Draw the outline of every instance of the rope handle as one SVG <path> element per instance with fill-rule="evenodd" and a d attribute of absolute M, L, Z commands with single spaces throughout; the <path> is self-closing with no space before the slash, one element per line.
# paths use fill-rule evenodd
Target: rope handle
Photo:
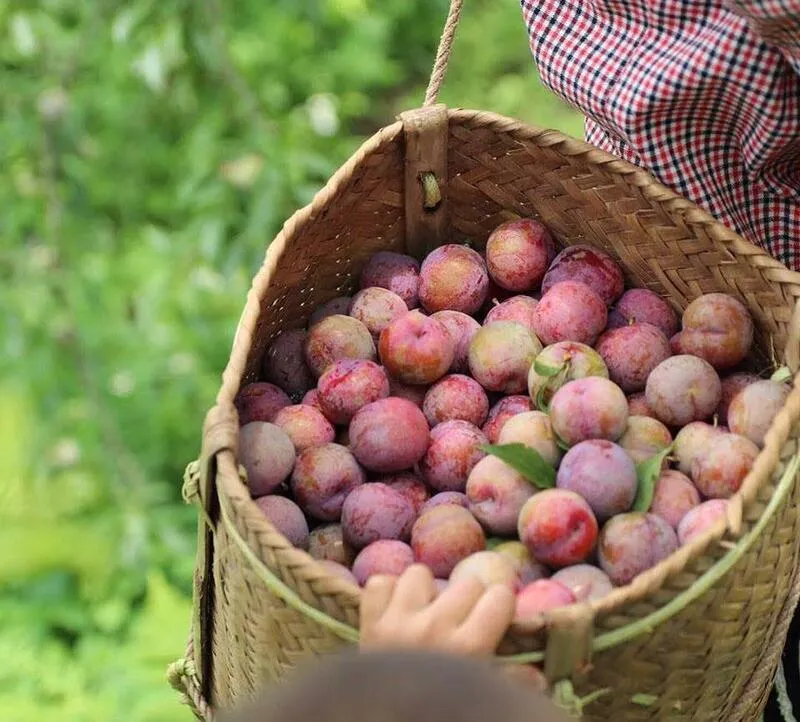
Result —
<path fill-rule="evenodd" d="M 462 0 L 451 0 L 448 14 L 438 47 L 436 57 L 422 107 L 430 106 L 436 104 L 439 93 L 441 89 L 449 62 L 453 44 L 462 9 Z"/>

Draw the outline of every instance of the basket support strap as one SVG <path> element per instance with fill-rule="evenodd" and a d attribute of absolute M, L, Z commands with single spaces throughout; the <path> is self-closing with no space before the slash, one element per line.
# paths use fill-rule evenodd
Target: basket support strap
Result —
<path fill-rule="evenodd" d="M 399 117 L 403 124 L 405 143 L 405 171 L 404 192 L 406 247 L 412 255 L 421 258 L 445 241 L 448 227 L 447 176 L 448 116 L 446 106 L 438 104 L 403 112 Z"/>

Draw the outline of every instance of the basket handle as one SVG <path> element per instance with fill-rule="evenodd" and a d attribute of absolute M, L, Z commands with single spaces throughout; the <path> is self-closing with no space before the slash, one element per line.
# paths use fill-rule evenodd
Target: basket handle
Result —
<path fill-rule="evenodd" d="M 423 106 L 427 107 L 436 104 L 438 95 L 442 86 L 449 61 L 453 43 L 462 8 L 462 0 L 451 0 L 448 14 L 438 47 L 434 65 L 426 92 Z"/>
<path fill-rule="evenodd" d="M 788 329 L 787 340 L 784 355 L 784 361 L 793 374 L 800 372 L 800 298 L 797 298 L 791 318 L 788 325 Z"/>

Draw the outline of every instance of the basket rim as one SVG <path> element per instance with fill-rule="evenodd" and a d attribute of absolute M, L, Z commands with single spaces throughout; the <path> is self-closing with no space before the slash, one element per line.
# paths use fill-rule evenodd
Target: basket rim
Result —
<path fill-rule="evenodd" d="M 704 225 L 712 237 L 740 256 L 739 262 L 757 267 L 768 281 L 787 288 L 794 299 L 800 298 L 800 273 L 794 272 L 692 203 L 652 178 L 646 171 L 589 144 L 552 129 L 543 129 L 490 111 L 447 108 L 449 123 L 476 123 L 521 140 L 534 140 L 542 147 L 557 146 L 564 155 L 590 155 L 586 162 L 604 166 L 604 170 L 640 190 L 647 200 L 661 205 L 669 217 L 679 216 L 688 226 Z M 593 616 L 601 616 L 635 604 L 662 588 L 666 579 L 683 570 L 689 562 L 700 556 L 713 543 L 718 543 L 728 534 L 733 540 L 742 537 L 745 510 L 759 503 L 756 497 L 761 488 L 769 483 L 780 463 L 781 450 L 800 414 L 800 388 L 794 388 L 766 436 L 764 446 L 738 492 L 730 499 L 726 517 L 705 533 L 637 577 L 628 585 L 615 588 L 608 596 L 587 604 L 558 609 L 516 625 L 527 634 L 540 630 L 553 622 L 568 620 L 574 607 L 587 607 Z M 402 121 L 397 121 L 380 129 L 364 142 L 334 174 L 308 205 L 296 211 L 286 222 L 266 251 L 264 262 L 255 276 L 233 340 L 232 349 L 217 397 L 218 406 L 231 407 L 242 380 L 261 309 L 261 301 L 284 250 L 331 200 L 365 158 L 397 139 L 403 132 Z M 247 525 L 253 524 L 259 535 L 268 536 L 271 544 L 286 553 L 297 553 L 296 564 L 312 565 L 314 576 L 326 579 L 326 584 L 355 607 L 359 605 L 361 590 L 332 576 L 307 553 L 294 547 L 260 514 L 238 472 L 237 462 L 232 451 L 225 449 L 219 455 L 218 473 L 223 483 L 217 485 L 221 504 L 232 501 L 243 502 Z M 697 584 L 712 570 L 707 570 L 692 583 Z M 712 569 L 722 562 L 724 556 L 712 565 Z"/>

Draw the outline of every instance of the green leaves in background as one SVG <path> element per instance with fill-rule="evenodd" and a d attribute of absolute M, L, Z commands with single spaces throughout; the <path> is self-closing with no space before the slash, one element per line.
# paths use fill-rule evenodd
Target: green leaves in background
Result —
<path fill-rule="evenodd" d="M 282 221 L 308 200 L 363 139 L 402 110 L 420 103 L 448 0 L 318 0 L 223 3 L 218 0 L 136 0 L 87 3 L 76 0 L 10 0 L 0 4 L 0 158 L 5 172 L 0 177 L 0 398 L 0 546 L 0 654 L 14 662 L 0 668 L 0 704 L 4 722 L 161 722 L 190 718 L 164 680 L 165 665 L 182 654 L 189 623 L 195 513 L 179 501 L 182 469 L 198 453 L 202 420 L 214 397 L 251 280 Z M 537 82 L 517 2 L 474 0 L 465 10 L 442 100 L 455 106 L 479 107 L 580 134 L 581 118 L 554 100 Z"/>

